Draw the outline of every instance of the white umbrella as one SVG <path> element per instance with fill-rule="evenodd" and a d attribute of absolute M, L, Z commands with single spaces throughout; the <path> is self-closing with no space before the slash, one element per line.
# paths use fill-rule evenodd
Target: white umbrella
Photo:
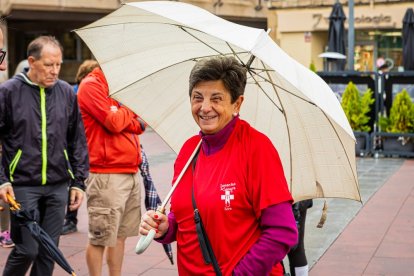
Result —
<path fill-rule="evenodd" d="M 196 61 L 202 58 L 217 55 L 233 55 L 246 65 L 254 58 L 249 68 L 249 77 L 240 116 L 270 138 L 279 152 L 293 197 L 296 201 L 320 197 L 347 198 L 360 201 L 355 158 L 355 137 L 338 101 L 327 84 L 315 74 L 291 58 L 276 45 L 264 30 L 242 26 L 229 22 L 195 6 L 178 2 L 151 1 L 145 2 L 129 3 L 103 18 L 76 31 L 89 47 L 100 64 L 108 81 L 111 96 L 127 106 L 142 117 L 165 141 L 177 153 L 184 141 L 199 131 L 191 115 L 188 85 L 189 74 Z"/>

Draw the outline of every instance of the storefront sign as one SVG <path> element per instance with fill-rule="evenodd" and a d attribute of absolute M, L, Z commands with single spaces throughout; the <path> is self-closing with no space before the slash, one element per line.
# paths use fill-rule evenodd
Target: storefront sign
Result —
<path fill-rule="evenodd" d="M 393 20 L 391 15 L 382 14 L 382 13 L 378 15 L 371 15 L 373 16 L 363 14 L 355 16 L 354 21 L 355 26 L 366 27 L 376 27 L 380 26 L 395 27 L 397 23 Z M 313 25 L 313 29 L 316 30 L 321 29 L 325 29 L 327 24 L 329 27 L 329 16 L 324 17 L 322 13 L 317 13 L 312 16 L 314 22 Z M 347 20 L 344 22 L 347 23 Z"/>
<path fill-rule="evenodd" d="M 280 33 L 315 31 L 324 31 L 329 29 L 329 17 L 332 11 L 332 8 L 326 8 L 324 9 L 277 10 L 277 28 Z M 379 29 L 383 28 L 396 29 L 402 29 L 402 21 L 404 13 L 408 7 L 412 7 L 409 4 L 405 5 L 393 5 L 378 5 L 374 7 L 357 5 L 354 11 L 354 27 L 357 29 Z M 344 7 L 345 16 L 348 17 L 348 9 Z M 348 22 L 345 20 L 345 27 L 348 28 Z M 292 18 L 300 18 L 300 20 L 292 20 Z"/>
<path fill-rule="evenodd" d="M 355 24 L 372 24 L 376 26 L 380 24 L 384 24 L 388 25 L 393 22 L 391 16 L 387 15 L 380 14 L 379 16 L 367 16 L 363 15 L 356 17 L 355 16 L 354 22 L 355 20 Z"/>

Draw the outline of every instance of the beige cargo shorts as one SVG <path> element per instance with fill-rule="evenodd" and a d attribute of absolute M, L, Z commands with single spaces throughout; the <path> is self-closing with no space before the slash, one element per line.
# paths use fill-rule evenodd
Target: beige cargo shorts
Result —
<path fill-rule="evenodd" d="M 89 223 L 89 243 L 94 245 L 114 247 L 116 245 L 117 237 L 125 237 L 138 236 L 139 226 L 141 215 L 141 201 L 140 196 L 141 184 L 139 174 L 104 174 L 90 173 L 86 181 L 86 185 L 87 207 Z"/>

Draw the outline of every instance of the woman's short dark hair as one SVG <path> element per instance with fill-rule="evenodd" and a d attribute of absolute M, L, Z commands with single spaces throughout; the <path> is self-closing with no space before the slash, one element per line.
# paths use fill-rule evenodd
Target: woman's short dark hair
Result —
<path fill-rule="evenodd" d="M 53 36 L 39 36 L 29 43 L 27 50 L 27 57 L 32 56 L 37 60 L 41 58 L 41 54 L 43 47 L 47 44 L 51 44 L 57 47 L 61 50 L 62 56 L 63 54 L 63 48 L 59 41 Z"/>
<path fill-rule="evenodd" d="M 193 89 L 199 82 L 222 80 L 226 89 L 230 91 L 232 101 L 233 104 L 244 92 L 246 84 L 247 75 L 247 69 L 232 56 L 216 56 L 218 57 L 206 58 L 198 61 L 192 69 L 189 79 L 189 92 L 190 96 Z"/>

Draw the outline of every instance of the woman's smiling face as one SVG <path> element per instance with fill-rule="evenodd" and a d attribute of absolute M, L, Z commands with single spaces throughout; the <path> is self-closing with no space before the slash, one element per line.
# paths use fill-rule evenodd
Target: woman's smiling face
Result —
<path fill-rule="evenodd" d="M 231 103 L 231 97 L 230 93 L 226 88 L 222 80 L 217 80 L 215 81 L 203 81 L 196 84 L 192 90 L 190 95 L 192 114 L 194 119 L 203 133 L 208 135 L 216 133 L 225 127 L 232 119 L 234 115 L 233 114 L 239 113 L 240 107 L 243 100 L 243 96 L 241 96 L 233 103 Z"/>

